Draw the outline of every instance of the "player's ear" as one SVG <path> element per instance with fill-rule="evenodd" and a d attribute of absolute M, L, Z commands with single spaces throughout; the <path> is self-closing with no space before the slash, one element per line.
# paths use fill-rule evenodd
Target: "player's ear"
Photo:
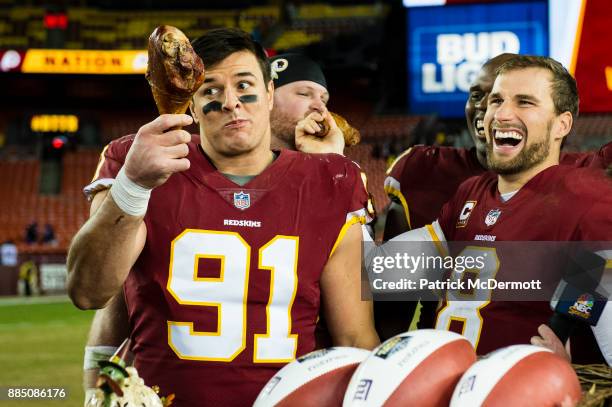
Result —
<path fill-rule="evenodd" d="M 195 107 L 194 109 L 195 102 L 193 97 L 192 96 L 189 106 L 189 110 L 195 124 L 196 123 L 197 125 L 198 121 L 197 116 L 195 113 Z"/>
<path fill-rule="evenodd" d="M 561 139 L 569 134 L 572 128 L 573 122 L 573 115 L 568 111 L 566 111 L 557 116 L 556 121 L 556 125 L 557 129 L 555 136 L 555 138 Z"/>
<path fill-rule="evenodd" d="M 274 85 L 273 80 L 270 80 L 267 87 L 267 95 L 266 95 L 268 99 L 269 108 L 270 112 L 273 108 L 274 100 Z"/>

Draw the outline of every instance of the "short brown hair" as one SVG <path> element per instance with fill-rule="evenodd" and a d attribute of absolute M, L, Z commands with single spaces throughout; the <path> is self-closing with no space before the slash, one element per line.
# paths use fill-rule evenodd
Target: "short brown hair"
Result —
<path fill-rule="evenodd" d="M 557 61 L 551 58 L 542 56 L 518 55 L 516 57 L 509 60 L 500 66 L 496 71 L 497 75 L 516 70 L 528 68 L 542 68 L 548 70 L 552 75 L 551 83 L 552 97 L 555 109 L 555 113 L 558 115 L 569 110 L 574 119 L 578 116 L 579 98 L 576 81 L 568 71 Z"/>
<path fill-rule="evenodd" d="M 245 31 L 235 28 L 220 28 L 210 30 L 193 41 L 192 46 L 194 50 L 202 60 L 206 69 L 212 67 L 226 58 L 230 55 L 236 52 L 245 51 L 251 52 L 256 58 L 262 72 L 266 88 L 271 79 L 271 70 L 269 60 L 263 47 L 257 42 Z"/>

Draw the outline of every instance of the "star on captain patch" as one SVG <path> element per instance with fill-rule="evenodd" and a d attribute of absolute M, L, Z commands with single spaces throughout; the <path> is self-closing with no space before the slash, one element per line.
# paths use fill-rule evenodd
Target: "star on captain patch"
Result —
<path fill-rule="evenodd" d="M 239 209 L 244 210 L 250 207 L 250 195 L 249 193 L 245 193 L 242 191 L 233 194 L 234 198 L 234 206 Z"/>
<path fill-rule="evenodd" d="M 493 209 L 491 210 L 490 210 L 485 219 L 485 223 L 487 226 L 491 226 L 495 224 L 500 216 L 501 214 L 501 210 L 499 209 Z"/>

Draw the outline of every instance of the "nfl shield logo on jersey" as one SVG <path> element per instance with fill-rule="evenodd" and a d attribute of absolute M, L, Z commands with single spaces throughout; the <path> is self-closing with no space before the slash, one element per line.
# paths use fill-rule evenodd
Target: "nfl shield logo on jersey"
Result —
<path fill-rule="evenodd" d="M 247 193 L 243 193 L 245 192 L 241 191 L 238 193 L 234 193 L 234 206 L 239 209 L 244 210 L 250 207 L 250 195 Z"/>
<path fill-rule="evenodd" d="M 490 210 L 485 219 L 485 223 L 487 226 L 491 226 L 495 224 L 501 214 L 501 210 L 497 209 L 494 209 Z"/>

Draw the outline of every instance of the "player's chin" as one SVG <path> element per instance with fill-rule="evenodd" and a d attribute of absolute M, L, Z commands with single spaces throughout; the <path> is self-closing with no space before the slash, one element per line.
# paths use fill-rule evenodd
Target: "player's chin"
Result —
<path fill-rule="evenodd" d="M 245 134 L 241 135 L 235 135 L 231 137 L 224 139 L 222 144 L 223 154 L 231 156 L 235 156 L 247 153 L 251 151 L 255 148 L 257 144 L 253 138 L 250 134 Z"/>
<path fill-rule="evenodd" d="M 243 145 L 247 145 L 252 142 L 254 136 L 252 133 L 251 129 L 241 129 L 237 130 L 233 129 L 231 130 L 226 130 L 223 132 L 222 139 L 226 145 L 234 145 L 238 146 Z"/>

